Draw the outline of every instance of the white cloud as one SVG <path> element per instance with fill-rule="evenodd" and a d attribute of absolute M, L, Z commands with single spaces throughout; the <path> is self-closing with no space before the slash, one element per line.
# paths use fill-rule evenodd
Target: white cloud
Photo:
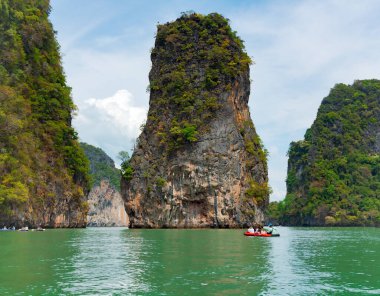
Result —
<path fill-rule="evenodd" d="M 147 110 L 143 107 L 136 106 L 133 100 L 132 94 L 126 90 L 119 90 L 112 96 L 101 99 L 91 98 L 79 104 L 78 116 L 74 120 L 74 125 L 78 130 L 82 140 L 90 144 L 100 147 L 109 152 L 111 157 L 115 157 L 119 151 L 124 150 L 131 146 L 131 142 L 139 135 L 139 127 L 146 119 Z"/>
<path fill-rule="evenodd" d="M 98 50 L 87 48 L 83 49 L 79 49 L 71 50 L 64 58 L 64 64 L 68 79 L 68 83 L 73 89 L 73 97 L 76 104 L 79 104 L 92 97 L 106 97 L 111 93 L 121 89 L 127 89 L 134 94 L 134 103 L 138 106 L 148 106 L 148 95 L 145 90 L 148 85 L 148 75 L 150 66 L 149 53 L 149 48 L 142 49 L 140 52 L 131 52 L 125 49 L 121 49 L 103 52 Z"/>
<path fill-rule="evenodd" d="M 144 108 L 132 106 L 132 98 L 131 100 L 132 95 L 126 90 L 118 90 L 115 95 L 104 99 L 98 99 L 92 98 L 84 102 L 90 108 L 95 108 L 103 115 L 103 119 L 114 125 L 120 130 L 120 132 L 126 136 L 137 136 L 138 129 L 146 115 L 146 111 Z"/>
<path fill-rule="evenodd" d="M 122 150 L 130 151 L 134 145 L 134 141 L 140 131 L 139 127 L 145 119 L 147 111 L 149 96 L 145 91 L 148 84 L 148 76 L 150 65 L 148 49 L 137 52 L 130 52 L 122 48 L 105 52 L 89 48 L 72 48 L 64 58 L 64 64 L 68 82 L 72 89 L 74 102 L 79 108 L 78 114 L 73 123 L 79 134 L 80 140 L 101 148 L 118 163 L 117 153 Z M 112 92 L 115 95 L 109 96 Z"/>

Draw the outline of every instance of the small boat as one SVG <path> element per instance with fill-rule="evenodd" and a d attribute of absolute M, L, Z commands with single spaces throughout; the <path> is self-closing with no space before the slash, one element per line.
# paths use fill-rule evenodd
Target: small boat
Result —
<path fill-rule="evenodd" d="M 26 227 L 23 227 L 17 231 L 25 232 L 30 230 L 29 229 L 26 225 Z"/>
<path fill-rule="evenodd" d="M 269 226 L 264 226 L 263 229 L 265 231 L 256 231 L 252 228 L 249 228 L 244 234 L 245 236 L 249 236 L 266 237 L 279 237 L 280 235 L 277 229 L 271 225 Z"/>
<path fill-rule="evenodd" d="M 31 229 L 29 230 L 34 232 L 35 231 L 43 231 L 47 230 L 45 229 L 40 226 L 38 226 L 38 227 L 34 229 Z"/>
<path fill-rule="evenodd" d="M 264 237 L 278 237 L 281 235 L 278 233 L 273 233 L 273 234 L 265 232 L 250 232 L 248 231 L 244 233 L 245 236 L 249 236 Z"/>

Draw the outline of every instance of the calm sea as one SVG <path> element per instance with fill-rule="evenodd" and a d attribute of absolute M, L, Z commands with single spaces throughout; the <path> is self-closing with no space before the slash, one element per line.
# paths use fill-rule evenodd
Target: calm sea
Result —
<path fill-rule="evenodd" d="M 0 232 L 0 295 L 218 295 L 380 295 L 380 229 L 372 228 L 295 228 L 279 227 L 280 237 L 269 238 L 243 237 L 243 230 L 133 230 L 122 228 L 99 228 L 48 230 L 44 232 Z"/>

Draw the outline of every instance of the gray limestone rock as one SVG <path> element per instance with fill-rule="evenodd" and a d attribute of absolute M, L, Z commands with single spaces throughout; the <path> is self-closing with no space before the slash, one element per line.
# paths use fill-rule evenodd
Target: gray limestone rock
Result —
<path fill-rule="evenodd" d="M 89 210 L 87 217 L 87 226 L 93 227 L 100 226 L 129 226 L 129 219 L 124 207 L 124 203 L 121 196 L 119 192 L 111 186 L 107 180 L 102 180 L 99 186 L 93 187 L 89 194 L 88 199 Z"/>
<path fill-rule="evenodd" d="M 138 141 L 130 162 L 134 171 L 131 178 L 122 179 L 121 190 L 129 217 L 131 227 L 158 228 L 198 228 L 213 227 L 234 228 L 265 220 L 263 213 L 268 203 L 269 194 L 266 156 L 251 119 L 248 104 L 250 89 L 249 69 L 248 65 L 230 76 L 218 72 L 220 82 L 210 92 L 207 87 L 205 73 L 211 73 L 214 62 L 202 58 L 201 51 L 206 52 L 217 48 L 218 40 L 230 39 L 229 55 L 233 57 L 243 56 L 242 50 L 231 35 L 213 36 L 214 40 L 207 40 L 202 43 L 200 30 L 211 30 L 208 24 L 214 22 L 220 26 L 228 22 L 216 14 L 204 17 L 195 14 L 179 19 L 175 22 L 159 26 L 156 42 L 156 47 L 152 52 L 152 68 L 149 76 L 151 84 L 157 87 L 151 89 L 148 119 Z M 173 147 L 173 128 L 180 120 L 198 125 L 198 133 L 195 140 L 182 140 L 181 144 Z M 207 109 L 207 117 L 193 109 L 214 96 L 219 108 Z M 182 94 L 175 88 L 170 88 L 176 83 L 181 84 L 181 80 L 172 81 L 179 75 L 184 75 L 187 83 Z M 179 96 L 186 100 L 191 92 L 196 98 L 193 105 L 182 107 L 188 103 L 178 101 Z M 169 33 L 187 27 L 186 35 L 180 36 Z M 226 26 L 217 32 L 226 32 L 231 29 Z M 182 45 L 179 40 L 174 46 L 172 39 L 184 40 Z M 185 38 L 194 43 L 194 47 L 189 46 Z M 166 132 L 167 137 L 162 137 L 161 131 Z M 197 121 L 194 115 L 204 119 Z M 197 46 L 199 50 L 191 50 Z M 196 80 L 190 79 L 197 76 Z"/>

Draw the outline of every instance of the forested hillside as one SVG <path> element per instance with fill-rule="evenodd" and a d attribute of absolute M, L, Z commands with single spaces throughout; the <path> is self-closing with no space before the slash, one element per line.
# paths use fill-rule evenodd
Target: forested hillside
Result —
<path fill-rule="evenodd" d="M 89 189 L 88 162 L 77 140 L 77 134 L 71 125 L 72 113 L 75 109 L 71 96 L 71 89 L 67 86 L 61 63 L 59 49 L 52 26 L 48 18 L 50 7 L 48 0 L 33 1 L 29 0 L 0 0 L 0 219 L 3 224 L 61 226 L 77 227 L 85 225 L 87 205 L 85 201 L 85 192 Z"/>
<path fill-rule="evenodd" d="M 311 128 L 307 130 L 304 140 L 291 143 L 289 150 L 288 174 L 287 179 L 287 195 L 284 201 L 278 204 L 274 212 L 281 217 L 282 223 L 294 225 L 380 225 L 380 80 L 357 80 L 353 85 L 337 84 L 323 101 L 319 109 L 317 117 Z"/>
<path fill-rule="evenodd" d="M 86 156 L 90 163 L 90 174 L 92 178 L 92 186 L 99 186 L 102 180 L 108 180 L 111 186 L 116 190 L 120 191 L 120 181 L 121 175 L 120 170 L 116 168 L 114 162 L 102 149 L 86 143 L 80 143 L 80 145 L 84 151 Z"/>

